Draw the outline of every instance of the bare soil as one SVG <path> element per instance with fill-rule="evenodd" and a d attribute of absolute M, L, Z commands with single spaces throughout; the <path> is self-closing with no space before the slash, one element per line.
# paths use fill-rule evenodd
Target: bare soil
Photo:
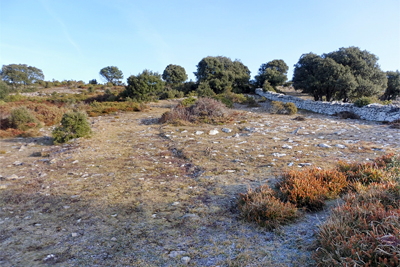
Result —
<path fill-rule="evenodd" d="M 307 213 L 295 223 L 270 232 L 240 218 L 236 205 L 238 194 L 266 182 L 273 183 L 282 171 L 292 168 L 298 169 L 306 163 L 323 168 L 333 167 L 339 160 L 367 161 L 387 153 L 400 151 L 400 130 L 379 123 L 357 120 L 343 120 L 333 117 L 304 112 L 305 121 L 292 120 L 298 115 L 273 115 L 265 111 L 266 106 L 250 109 L 244 106 L 236 106 L 246 119 L 226 125 L 209 125 L 175 126 L 158 123 L 158 118 L 176 104 L 176 101 L 162 101 L 151 104 L 151 109 L 141 113 L 122 113 L 90 118 L 94 135 L 89 139 L 79 139 L 64 145 L 52 145 L 51 128 L 44 128 L 42 137 L 5 139 L 0 140 L 0 266 L 182 266 L 186 264 L 190 266 L 313 266 L 311 255 L 313 250 L 314 232 L 329 214 L 330 207 L 338 202 L 331 201 L 325 210 L 318 213 Z M 214 136 L 207 133 L 215 128 L 220 132 Z M 222 128 L 230 128 L 232 133 L 222 132 Z M 320 144 L 327 144 L 331 148 L 322 148 Z M 346 146 L 340 149 L 337 144 Z"/>

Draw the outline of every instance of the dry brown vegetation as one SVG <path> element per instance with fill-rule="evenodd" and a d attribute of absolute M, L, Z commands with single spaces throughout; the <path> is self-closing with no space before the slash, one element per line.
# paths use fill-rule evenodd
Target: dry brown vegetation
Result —
<path fill-rule="evenodd" d="M 80 139 L 64 145 L 54 146 L 49 136 L 53 126 L 44 127 L 40 137 L 0 139 L 0 167 L 2 176 L 0 184 L 0 266 L 179 266 L 184 265 L 183 257 L 190 257 L 189 266 L 311 266 L 318 262 L 310 257 L 315 248 L 313 233 L 321 219 L 313 213 L 306 212 L 301 216 L 295 213 L 290 217 L 280 219 L 286 226 L 276 228 L 277 224 L 259 217 L 266 224 L 262 227 L 242 219 L 237 204 L 240 194 L 245 194 L 249 187 L 256 193 L 257 187 L 266 183 L 274 184 L 284 171 L 290 172 L 307 163 L 323 169 L 333 168 L 339 160 L 362 162 L 392 152 L 399 153 L 400 132 L 385 125 L 371 122 L 348 120 L 302 112 L 306 120 L 293 120 L 297 115 L 266 114 L 263 107 L 269 103 L 260 103 L 261 107 L 251 109 L 238 104 L 232 111 L 240 116 L 227 122 L 199 121 L 186 124 L 159 123 L 162 114 L 172 111 L 179 102 L 169 100 L 151 104 L 140 112 L 124 112 L 117 108 L 90 119 L 93 134 L 91 139 Z M 292 204 L 281 205 L 267 187 L 259 201 L 254 201 L 254 206 L 265 207 L 259 203 L 271 204 L 279 216 L 279 209 L 292 209 Z M 315 214 L 328 218 L 329 207 Z M 218 135 L 208 135 L 209 130 L 219 130 Z M 319 147 L 319 143 L 328 143 L 332 148 Z M 230 128 L 230 133 L 221 132 L 223 127 Z M 267 232 L 265 226 L 277 229 L 272 232 Z M 333 229 L 322 233 L 333 235 Z M 342 143 L 346 148 L 334 147 Z M 248 208 L 248 215 L 255 209 Z M 282 147 L 289 144 L 291 149 Z M 319 256 L 325 260 L 326 254 Z"/>

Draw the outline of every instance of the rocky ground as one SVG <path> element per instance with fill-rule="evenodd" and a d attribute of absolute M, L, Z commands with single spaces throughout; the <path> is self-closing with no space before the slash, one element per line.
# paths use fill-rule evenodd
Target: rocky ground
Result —
<path fill-rule="evenodd" d="M 303 112 L 304 121 L 294 120 L 298 115 L 273 115 L 265 112 L 265 107 L 251 108 L 235 106 L 241 114 L 237 121 L 224 125 L 207 125 L 175 126 L 158 124 L 157 119 L 177 101 L 161 101 L 143 113 L 122 113 L 101 117 L 90 118 L 93 131 L 92 138 L 76 140 L 66 145 L 52 146 L 51 128 L 44 128 L 42 137 L 5 139 L 0 140 L 0 266 L 184 266 L 313 266 L 311 255 L 313 250 L 314 232 L 329 214 L 330 207 L 338 202 L 332 200 L 322 212 L 306 213 L 297 222 L 269 232 L 241 219 L 236 207 L 236 199 L 240 193 L 266 182 L 273 183 L 282 171 L 293 168 L 298 169 L 311 165 L 326 168 L 333 167 L 338 160 L 368 161 L 386 153 L 400 151 L 400 131 L 380 123 L 355 120 L 343 120 L 333 117 Z"/>

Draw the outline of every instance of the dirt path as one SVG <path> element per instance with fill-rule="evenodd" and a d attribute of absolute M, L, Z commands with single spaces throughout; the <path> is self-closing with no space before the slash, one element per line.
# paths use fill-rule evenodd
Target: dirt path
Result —
<path fill-rule="evenodd" d="M 400 131 L 381 124 L 354 120 L 339 120 L 333 117 L 305 113 L 306 121 L 293 121 L 294 116 L 265 114 L 262 108 L 245 109 L 241 121 L 226 125 L 171 126 L 157 124 L 157 118 L 176 102 L 160 101 L 147 112 L 137 113 L 124 113 L 90 119 L 94 133 L 91 139 L 79 139 L 69 144 L 58 146 L 51 145 L 50 128 L 43 131 L 44 137 L 27 139 L 21 138 L 0 140 L 0 247 L 0 266 L 40 266 L 44 265 L 69 266 L 179 266 L 187 263 L 192 266 L 313 266 L 311 256 L 314 228 L 328 215 L 329 208 L 319 213 L 307 214 L 297 222 L 274 232 L 268 232 L 239 218 L 235 203 L 239 193 L 272 179 L 284 169 L 296 168 L 305 163 L 321 167 L 331 167 L 339 160 L 368 160 L 392 151 L 400 152 Z M 215 136 L 207 134 L 214 129 L 219 131 Z M 230 133 L 223 132 L 222 128 L 230 128 Z M 330 148 L 322 148 L 320 144 L 327 144 Z M 291 133 L 300 127 L 297 134 Z"/>

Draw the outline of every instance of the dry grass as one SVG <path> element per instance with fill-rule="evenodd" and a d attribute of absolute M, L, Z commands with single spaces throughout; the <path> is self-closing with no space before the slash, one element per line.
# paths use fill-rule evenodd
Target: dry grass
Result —
<path fill-rule="evenodd" d="M 394 140 L 385 152 L 372 150 L 360 142 L 347 144 L 345 149 L 334 148 L 326 150 L 317 147 L 319 134 L 324 134 L 331 145 L 350 139 L 362 138 L 350 136 L 360 133 L 355 130 L 342 134 L 338 140 L 333 132 L 348 127 L 344 122 L 329 122 L 327 117 L 308 116 L 305 129 L 294 135 L 290 132 L 305 124 L 300 121 L 293 121 L 291 116 L 271 115 L 242 107 L 241 116 L 230 123 L 219 126 L 214 124 L 190 124 L 186 126 L 177 126 L 157 123 L 161 115 L 177 104 L 176 100 L 153 103 L 144 112 L 130 113 L 118 112 L 118 118 L 112 113 L 90 118 L 93 132 L 92 139 L 81 139 L 63 146 L 55 146 L 45 137 L 0 140 L 1 152 L 0 167 L 3 178 L 13 174 L 26 178 L 0 181 L 0 266 L 33 266 L 37 265 L 76 266 L 181 266 L 180 256 L 190 256 L 190 266 L 283 266 L 299 262 L 297 266 L 310 266 L 307 248 L 299 249 L 303 256 L 287 255 L 288 263 L 275 257 L 286 244 L 278 238 L 271 248 L 262 230 L 240 220 L 235 198 L 249 187 L 255 188 L 280 174 L 281 170 L 297 168 L 297 163 L 309 162 L 318 167 L 333 168 L 338 160 L 363 160 L 391 151 L 399 151 Z M 369 136 L 381 126 L 359 123 L 360 132 Z M 185 251 L 175 259 L 168 256 L 171 251 Z M 219 129 L 219 135 L 211 136 L 206 133 L 215 128 Z M 293 144 L 291 151 L 282 149 L 283 144 Z M 233 131 L 227 134 L 220 130 L 226 126 Z M 395 139 L 394 129 L 385 130 L 385 134 L 392 134 Z M 276 157 L 272 155 L 277 151 L 287 156 Z M 49 135 L 51 130 L 47 126 L 43 135 Z M 382 148 L 383 144 L 375 143 L 375 147 Z M 196 131 L 204 131 L 203 135 L 196 135 Z M 296 163 L 291 167 L 287 167 L 290 162 Z M 321 128 L 325 124 L 334 127 Z M 22 145 L 27 145 L 25 149 L 19 150 Z M 22 165 L 13 165 L 18 160 Z M 54 258 L 45 258 L 53 253 Z M 284 140 L 293 139 L 293 143 Z"/>

